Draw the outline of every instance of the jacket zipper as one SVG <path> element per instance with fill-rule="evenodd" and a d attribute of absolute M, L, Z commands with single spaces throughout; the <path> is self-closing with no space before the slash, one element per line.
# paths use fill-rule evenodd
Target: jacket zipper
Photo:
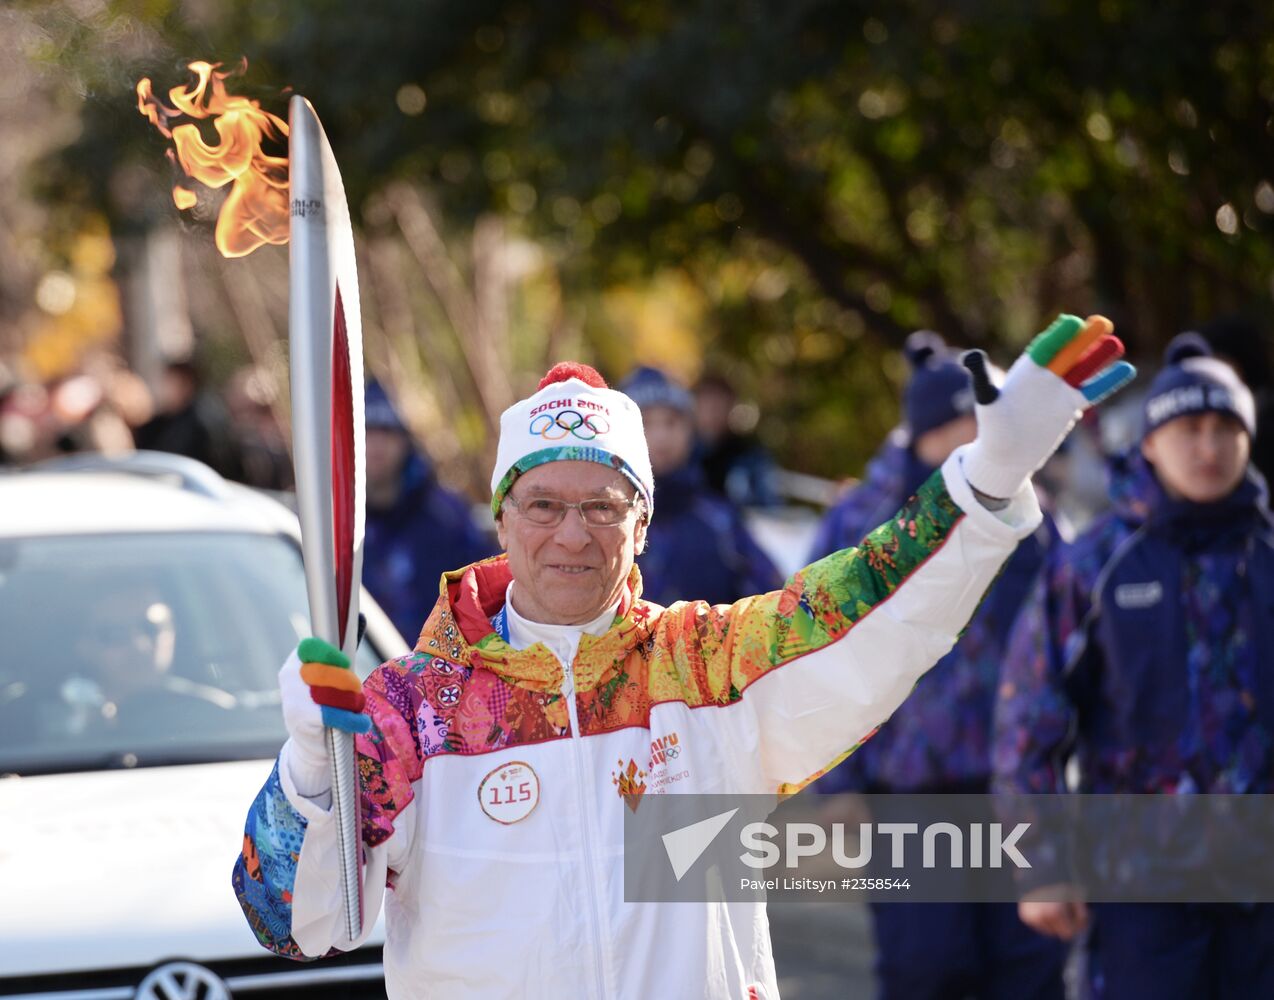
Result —
<path fill-rule="evenodd" d="M 591 815 L 586 799 L 585 783 L 588 779 L 585 771 L 575 694 L 573 667 L 571 663 L 563 662 L 564 677 L 562 695 L 567 702 L 568 716 L 571 729 L 571 741 L 577 778 L 575 784 L 587 871 L 587 892 L 591 917 L 596 985 L 598 1000 L 607 1000 L 604 948 L 601 936 L 601 922 L 597 894 L 596 867 L 593 846 L 594 834 Z"/>

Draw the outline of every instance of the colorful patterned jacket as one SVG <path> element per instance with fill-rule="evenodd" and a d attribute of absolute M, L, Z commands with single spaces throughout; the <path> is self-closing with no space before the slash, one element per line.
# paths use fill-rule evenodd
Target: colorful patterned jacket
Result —
<path fill-rule="evenodd" d="M 927 673 L 910 697 L 868 743 L 817 783 L 817 790 L 827 794 L 851 791 L 916 793 L 920 792 L 985 791 L 990 779 L 992 717 L 1001 664 L 1012 624 L 1057 534 L 1052 519 L 1046 515 L 1040 526 L 1018 546 L 955 647 Z M 919 467 L 904 445 L 888 439 L 869 464 L 865 479 L 828 510 L 809 558 L 813 560 L 855 543 L 905 500 L 915 486 Z"/>
<path fill-rule="evenodd" d="M 495 630 L 511 575 L 502 556 L 445 576 L 442 595 L 412 654 L 379 667 L 364 684 L 374 728 L 357 742 L 362 793 L 367 925 L 386 906 L 386 984 L 391 997 L 738 998 L 778 995 L 763 903 L 651 905 L 624 902 L 622 855 L 625 799 L 661 793 L 770 793 L 797 789 L 851 751 L 904 699 L 922 673 L 948 650 L 1008 554 L 1039 522 L 1038 504 L 1028 487 L 998 516 L 977 505 L 954 460 L 858 549 L 840 552 L 795 574 L 783 589 L 730 604 L 678 603 L 666 609 L 641 600 L 639 573 L 609 632 L 582 636 L 573 662 L 563 663 L 540 643 L 515 651 Z M 262 945 L 295 959 L 352 947 L 341 927 L 334 818 L 291 787 L 287 747 L 251 809 L 233 886 Z"/>
<path fill-rule="evenodd" d="M 1207 506 L 1169 500 L 1139 453 L 1124 459 L 1111 480 L 1116 505 L 1071 545 L 1054 552 L 1013 633 L 998 698 L 995 755 L 996 787 L 1010 792 L 1064 791 L 1066 761 L 1076 757 L 1081 791 L 1152 793 L 1268 793 L 1274 790 L 1274 532 L 1264 485 L 1253 472 L 1228 499 Z"/>

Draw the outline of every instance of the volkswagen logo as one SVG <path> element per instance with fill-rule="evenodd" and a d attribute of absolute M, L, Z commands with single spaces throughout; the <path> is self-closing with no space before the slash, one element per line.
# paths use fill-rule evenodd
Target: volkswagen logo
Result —
<path fill-rule="evenodd" d="M 140 983 L 135 994 L 135 1000 L 230 1000 L 230 994 L 224 982 L 209 969 L 191 962 L 171 962 L 154 969 Z"/>

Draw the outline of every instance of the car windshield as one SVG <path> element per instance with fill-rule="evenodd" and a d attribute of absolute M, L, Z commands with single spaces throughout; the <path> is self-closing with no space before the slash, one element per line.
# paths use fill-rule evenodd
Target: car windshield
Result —
<path fill-rule="evenodd" d="M 0 538 L 0 774 L 28 774 L 272 757 L 285 739 L 277 685 L 278 667 L 309 629 L 304 574 L 299 548 L 284 535 L 190 533 Z M 363 676 L 375 667 L 377 658 L 364 641 L 357 666 Z"/>

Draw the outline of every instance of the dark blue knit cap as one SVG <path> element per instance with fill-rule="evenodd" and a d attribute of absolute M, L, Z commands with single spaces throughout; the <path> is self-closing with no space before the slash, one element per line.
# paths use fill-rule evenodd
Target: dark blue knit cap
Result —
<path fill-rule="evenodd" d="M 931 331 L 923 330 L 915 332 L 908 337 L 903 351 L 913 372 L 903 394 L 904 418 L 913 442 L 923 434 L 974 411 L 974 398 L 969 373 L 939 335 Z"/>
<path fill-rule="evenodd" d="M 1187 332 L 1174 337 L 1165 350 L 1164 366 L 1151 383 L 1143 409 L 1143 437 L 1160 426 L 1178 417 L 1205 412 L 1216 412 L 1229 415 L 1238 420 L 1251 437 L 1255 435 L 1255 404 L 1251 391 L 1232 367 L 1214 356 L 1206 340 L 1199 333 Z"/>
<path fill-rule="evenodd" d="M 406 428 L 386 393 L 379 383 L 374 380 L 367 384 L 365 396 L 365 428 L 377 428 L 406 432 Z"/>
<path fill-rule="evenodd" d="M 665 406 L 687 414 L 692 414 L 694 409 L 694 398 L 687 389 L 656 367 L 640 366 L 632 371 L 617 387 L 641 409 L 656 406 Z"/>

